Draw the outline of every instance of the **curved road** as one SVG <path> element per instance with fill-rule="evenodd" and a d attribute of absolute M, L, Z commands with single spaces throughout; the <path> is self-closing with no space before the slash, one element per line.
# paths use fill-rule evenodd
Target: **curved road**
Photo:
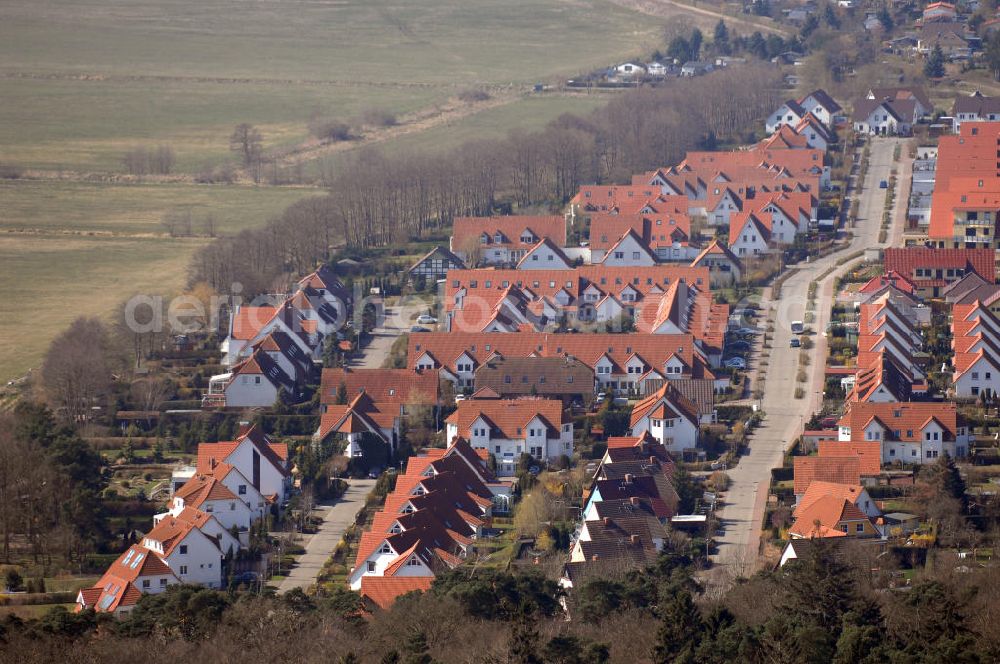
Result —
<path fill-rule="evenodd" d="M 809 284 L 843 257 L 864 248 L 888 246 L 877 242 L 887 190 L 877 188 L 879 181 L 889 178 L 895 144 L 905 144 L 904 139 L 874 139 L 872 144 L 868 173 L 859 197 L 859 215 L 854 228 L 854 236 L 848 248 L 812 262 L 798 265 L 798 272 L 785 282 L 778 300 L 771 303 L 771 316 L 775 329 L 767 367 L 762 408 L 766 416 L 762 424 L 751 436 L 749 450 L 728 473 L 732 483 L 717 514 L 725 532 L 716 538 L 718 548 L 713 558 L 716 565 L 708 582 L 713 586 L 724 587 L 735 578 L 752 574 L 757 569 L 761 529 L 772 468 L 781 466 L 784 453 L 802 430 L 802 426 L 821 405 L 826 353 L 826 339 L 820 334 L 815 334 L 804 399 L 794 399 L 795 387 L 804 385 L 796 382 L 799 350 L 790 348 L 790 321 L 804 319 Z M 858 261 L 852 261 L 834 270 L 821 281 L 818 289 L 814 323 L 808 327 L 821 332 L 829 319 L 835 278 L 847 272 Z M 909 172 L 905 153 L 897 166 L 901 175 Z M 897 196 L 897 204 L 905 204 L 906 197 Z M 890 238 L 895 238 L 898 232 L 890 232 Z"/>

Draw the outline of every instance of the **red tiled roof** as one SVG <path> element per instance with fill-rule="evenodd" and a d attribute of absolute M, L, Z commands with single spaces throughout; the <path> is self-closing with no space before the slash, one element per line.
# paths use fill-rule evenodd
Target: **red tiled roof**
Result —
<path fill-rule="evenodd" d="M 647 365 L 659 368 L 675 354 L 687 367 L 696 367 L 694 335 L 610 334 L 555 334 L 530 332 L 508 333 L 426 333 L 410 335 L 408 349 L 408 362 L 412 367 L 426 353 L 430 354 L 439 365 L 454 371 L 457 360 L 464 354 L 472 358 L 478 366 L 497 354 L 503 357 L 527 357 L 534 354 L 543 357 L 573 356 L 592 367 L 605 355 L 624 372 L 625 363 L 634 355 L 639 355 Z"/>
<path fill-rule="evenodd" d="M 189 521 L 184 521 L 172 516 L 166 516 L 157 523 L 150 531 L 145 534 L 144 538 L 161 544 L 164 556 L 169 556 L 177 545 L 184 541 L 192 530 L 196 529 L 195 525 Z"/>
<path fill-rule="evenodd" d="M 841 442 L 836 440 L 819 440 L 818 445 L 818 452 L 820 457 L 841 457 L 851 455 L 857 456 L 859 460 L 859 471 L 862 476 L 875 476 L 881 472 L 881 443 L 876 441 Z"/>
<path fill-rule="evenodd" d="M 262 456 L 284 475 L 288 475 L 287 465 L 288 455 L 287 444 L 272 442 L 257 426 L 252 426 L 246 431 L 240 434 L 235 441 L 229 441 L 214 443 L 199 443 L 197 461 L 197 473 L 202 474 L 211 474 L 215 465 L 224 462 L 235 449 L 246 440 L 254 446 Z"/>
<path fill-rule="evenodd" d="M 945 277 L 916 276 L 916 269 L 927 269 L 940 270 L 955 269 L 963 271 L 954 278 L 961 277 L 968 266 L 989 281 L 995 280 L 995 253 L 993 249 L 946 249 L 919 247 L 909 247 L 905 248 L 887 248 L 884 252 L 885 271 L 899 273 L 919 286 L 925 286 L 933 282 L 941 281 L 943 286 Z"/>
<path fill-rule="evenodd" d="M 377 403 L 388 403 L 405 404 L 411 401 L 432 404 L 437 403 L 440 386 L 438 371 L 432 370 L 419 372 L 411 369 L 355 369 L 327 368 L 322 370 L 321 389 L 321 404 L 333 404 L 341 384 L 345 385 L 348 401 L 363 391 Z"/>
<path fill-rule="evenodd" d="M 382 610 L 386 610 L 401 596 L 408 593 L 417 591 L 424 592 L 429 591 L 435 577 L 391 577 L 363 576 L 361 582 L 361 595 L 368 599 Z"/>
<path fill-rule="evenodd" d="M 458 435 L 466 439 L 471 438 L 471 427 L 476 420 L 482 417 L 496 431 L 492 436 L 513 440 L 527 438 L 527 424 L 538 416 L 549 428 L 547 437 L 558 437 L 563 423 L 568 421 L 561 401 L 552 399 L 528 399 L 472 400 L 465 400 L 459 403 L 457 410 L 448 417 L 446 422 L 457 426 Z"/>
<path fill-rule="evenodd" d="M 452 245 L 453 250 L 462 251 L 471 242 L 478 244 L 482 235 L 487 234 L 491 241 L 484 247 L 506 246 L 527 249 L 536 244 L 538 239 L 548 237 L 556 244 L 561 247 L 566 245 L 566 222 L 564 217 L 557 215 L 541 216 L 460 217 L 453 220 Z M 530 230 L 534 238 L 529 244 L 522 243 L 520 239 L 525 230 Z M 507 240 L 498 245 L 492 241 L 497 231 Z"/>
<path fill-rule="evenodd" d="M 233 319 L 231 335 L 233 339 L 242 340 L 249 340 L 254 338 L 274 316 L 279 308 L 272 306 L 240 306 Z"/>
<path fill-rule="evenodd" d="M 817 480 L 842 484 L 856 485 L 860 484 L 860 459 L 855 456 L 834 457 L 830 456 L 795 456 L 794 461 L 794 494 L 799 495 L 804 494 L 812 482 Z"/>
<path fill-rule="evenodd" d="M 211 475 L 195 475 L 174 493 L 175 497 L 182 498 L 185 504 L 198 508 L 207 501 L 222 500 L 234 500 L 238 498 L 220 480 Z"/>
<path fill-rule="evenodd" d="M 864 429 L 873 419 L 877 419 L 887 431 L 885 440 L 920 443 L 921 439 L 921 431 L 932 419 L 938 422 L 944 431 L 944 440 L 955 440 L 956 429 L 961 424 L 955 403 L 912 402 L 896 403 L 848 402 L 845 413 L 838 424 L 842 427 L 847 426 L 851 428 L 851 434 L 854 441 L 863 441 Z"/>

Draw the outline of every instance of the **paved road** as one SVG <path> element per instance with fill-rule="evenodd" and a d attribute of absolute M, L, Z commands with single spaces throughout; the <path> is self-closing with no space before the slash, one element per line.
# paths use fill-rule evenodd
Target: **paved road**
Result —
<path fill-rule="evenodd" d="M 417 298 L 408 298 L 385 308 L 380 325 L 376 327 L 368 344 L 363 348 L 358 356 L 351 359 L 349 366 L 356 368 L 380 368 L 397 338 L 416 324 L 416 319 L 419 315 L 427 313 L 429 309 L 426 302 Z M 434 329 L 435 325 L 426 325 L 430 329 Z"/>
<path fill-rule="evenodd" d="M 317 576 L 337 545 L 346 529 L 354 522 L 356 515 L 364 505 L 365 498 L 375 484 L 375 480 L 349 480 L 349 486 L 343 497 L 334 503 L 318 505 L 313 512 L 323 512 L 322 522 L 317 533 L 311 536 L 305 547 L 307 551 L 297 560 L 297 565 L 279 585 L 276 592 L 283 594 L 295 588 L 306 589 L 315 582 Z"/>
<path fill-rule="evenodd" d="M 821 334 L 814 335 L 815 346 L 811 353 L 805 399 L 794 399 L 797 378 L 799 349 L 790 349 L 790 321 L 805 319 L 805 309 L 809 284 L 844 256 L 863 248 L 881 246 L 877 241 L 886 192 L 878 187 L 879 180 L 888 179 L 892 165 L 893 149 L 900 139 L 878 139 L 873 142 L 868 174 L 860 195 L 859 214 L 850 246 L 842 251 L 799 266 L 799 271 L 786 281 L 777 300 L 771 304 L 771 317 L 776 328 L 768 360 L 762 404 L 766 419 L 751 437 L 748 453 L 741 458 L 737 466 L 728 471 L 732 484 L 724 497 L 724 504 L 718 513 L 724 532 L 717 540 L 719 549 L 714 557 L 718 570 L 711 580 L 712 585 L 752 573 L 757 568 L 761 524 L 765 510 L 771 469 L 781 465 L 783 454 L 801 431 L 803 425 L 820 406 L 826 353 L 826 340 Z M 825 277 L 818 290 L 815 322 L 808 327 L 821 332 L 828 321 L 832 304 L 834 279 L 848 270 L 851 265 L 844 265 Z"/>

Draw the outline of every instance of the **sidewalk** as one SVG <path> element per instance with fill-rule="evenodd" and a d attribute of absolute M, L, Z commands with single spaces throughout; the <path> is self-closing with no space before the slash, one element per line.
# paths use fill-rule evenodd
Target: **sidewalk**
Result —
<path fill-rule="evenodd" d="M 298 559 L 297 564 L 285 579 L 278 584 L 277 593 L 283 594 L 295 588 L 306 589 L 315 582 L 316 578 L 346 530 L 354 521 L 357 514 L 363 507 L 365 499 L 377 480 L 365 479 L 363 480 L 349 480 L 349 486 L 343 497 L 334 503 L 317 505 L 313 512 L 326 510 L 318 532 L 312 536 L 306 546 L 306 552 Z"/>

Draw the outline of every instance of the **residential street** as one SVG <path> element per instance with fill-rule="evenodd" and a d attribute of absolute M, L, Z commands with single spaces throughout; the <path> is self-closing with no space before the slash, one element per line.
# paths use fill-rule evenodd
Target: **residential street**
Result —
<path fill-rule="evenodd" d="M 416 318 L 430 310 L 426 301 L 415 298 L 397 298 L 392 306 L 386 306 L 383 313 L 383 318 L 375 329 L 370 341 L 360 352 L 360 356 L 353 357 L 349 365 L 354 368 L 381 368 L 383 363 L 396 339 L 416 324 Z M 434 328 L 432 324 L 427 328 Z"/>
<path fill-rule="evenodd" d="M 821 334 L 829 318 L 835 278 L 848 270 L 857 260 L 839 267 L 822 280 L 818 289 L 814 323 L 806 326 L 816 332 L 812 337 L 815 343 L 807 371 L 810 379 L 804 384 L 797 383 L 799 349 L 789 348 L 791 320 L 805 320 L 808 285 L 843 257 L 862 249 L 886 245 L 877 242 L 886 192 L 878 186 L 880 180 L 889 178 L 895 144 L 905 144 L 904 139 L 874 139 L 872 143 L 870 165 L 860 198 L 859 215 L 850 247 L 842 251 L 798 266 L 798 272 L 786 281 L 777 300 L 770 305 L 775 328 L 771 351 L 764 351 L 768 359 L 762 408 L 767 417 L 751 437 L 748 452 L 729 472 L 731 486 L 718 513 L 724 532 L 717 538 L 718 550 L 714 558 L 720 571 L 713 573 L 711 583 L 725 585 L 727 580 L 752 573 L 757 567 L 761 528 L 772 468 L 781 466 L 783 454 L 821 403 L 827 340 Z M 910 170 L 903 164 L 909 160 L 904 148 L 898 168 L 901 174 Z M 805 386 L 806 398 L 794 399 L 796 386 Z"/>
<path fill-rule="evenodd" d="M 340 540 L 344 532 L 354 521 L 357 513 L 363 507 L 365 498 L 374 486 L 377 480 L 366 479 L 362 480 L 349 480 L 349 486 L 343 497 L 334 503 L 317 505 L 313 512 L 324 512 L 322 522 L 317 533 L 310 536 L 305 546 L 306 552 L 298 558 L 297 565 L 278 586 L 277 593 L 282 594 L 296 588 L 307 588 L 314 583 L 318 574 Z"/>

